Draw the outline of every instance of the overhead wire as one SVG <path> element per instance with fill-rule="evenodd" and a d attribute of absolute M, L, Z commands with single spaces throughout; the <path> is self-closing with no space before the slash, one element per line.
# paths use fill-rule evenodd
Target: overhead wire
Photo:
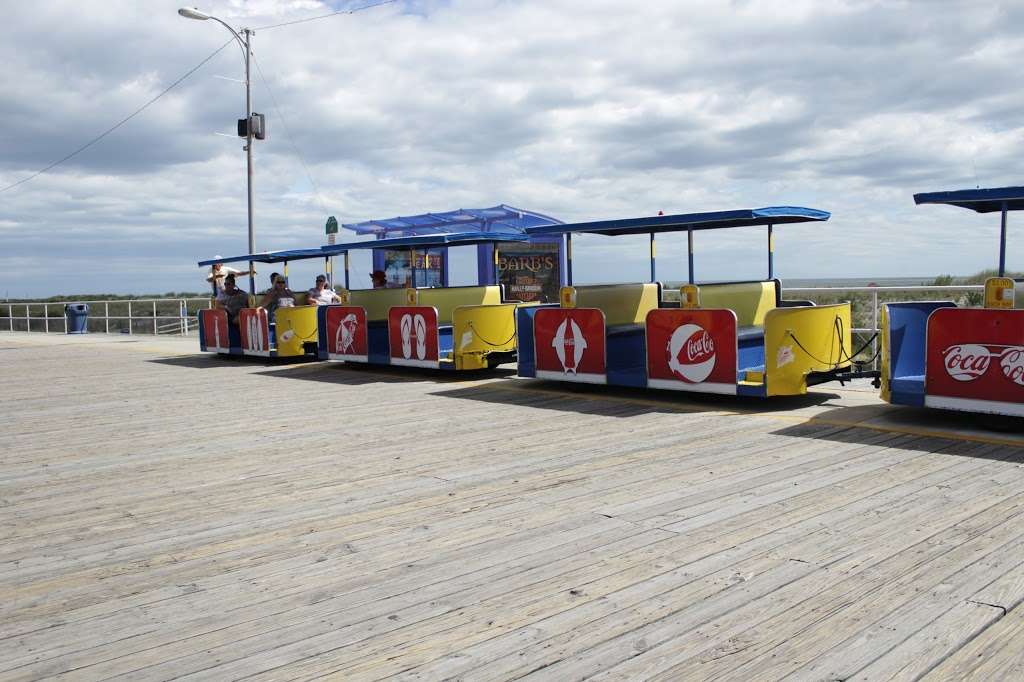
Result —
<path fill-rule="evenodd" d="M 400 0 L 382 0 L 361 6 L 333 12 L 326 14 L 275 24 L 254 28 L 253 31 L 259 31 L 300 24 L 341 15 L 352 14 L 357 12 L 398 2 Z"/>
<path fill-rule="evenodd" d="M 314 195 L 323 213 L 327 212 L 326 206 L 321 196 L 316 182 L 286 123 L 284 115 L 280 108 L 267 79 L 253 51 L 252 58 L 260 78 L 270 97 L 273 107 L 279 118 L 286 137 L 304 170 L 313 190 Z"/>
<path fill-rule="evenodd" d="M 65 156 L 30 175 L 0 189 L 2 193 L 26 183 L 73 158 L 100 141 L 144 111 L 203 66 L 235 40 L 234 36 L 210 54 L 199 63 L 154 97 L 106 130 Z M 310 22 L 341 15 L 350 15 L 357 12 L 398 2 L 398 0 L 380 0 L 380 1 L 322 15 L 254 28 L 253 31 L 266 30 Z M 313 186 L 318 202 L 323 206 L 319 193 L 306 165 L 285 126 L 288 138 L 300 159 Z M 257 69 L 272 99 L 274 106 L 284 125 L 284 119 L 260 67 L 257 62 Z"/>
<path fill-rule="evenodd" d="M 103 139 L 145 110 L 198 70 L 235 40 L 231 38 L 205 58 L 198 64 L 172 83 L 166 88 L 127 116 L 100 134 L 70 153 L 31 175 L 0 189 L 0 194 L 26 183 L 71 159 Z"/>

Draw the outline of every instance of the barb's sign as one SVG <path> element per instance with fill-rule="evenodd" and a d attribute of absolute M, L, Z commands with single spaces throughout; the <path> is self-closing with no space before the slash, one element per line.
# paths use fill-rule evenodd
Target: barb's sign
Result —
<path fill-rule="evenodd" d="M 926 405 L 1024 415 L 1024 311 L 945 308 L 936 311 L 929 317 L 927 332 Z M 988 401 L 1002 405 L 986 407 L 976 401 Z"/>
<path fill-rule="evenodd" d="M 358 306 L 342 306 L 330 305 L 326 311 L 326 336 L 328 348 L 328 359 L 333 360 L 368 362 L 368 332 L 365 309 Z"/>
<path fill-rule="evenodd" d="M 534 330 L 536 361 L 536 377 L 541 378 L 589 383 L 607 383 L 605 332 L 605 319 L 601 310 L 589 308 L 544 308 L 536 312 L 534 320 Z"/>
<path fill-rule="evenodd" d="M 270 356 L 269 323 L 267 311 L 263 308 L 243 308 L 239 314 L 239 322 L 241 341 L 243 353 L 249 355 Z"/>
<path fill-rule="evenodd" d="M 230 351 L 228 320 L 227 312 L 220 309 L 205 309 L 200 311 L 203 328 L 203 351 L 225 353 Z"/>
<path fill-rule="evenodd" d="M 389 309 L 389 330 L 390 360 L 392 364 L 400 365 L 439 368 L 439 346 L 437 312 L 435 308 L 426 306 L 402 306 Z"/>
<path fill-rule="evenodd" d="M 732 394 L 736 394 L 737 352 L 737 327 L 735 314 L 729 310 L 703 310 L 657 309 L 649 312 L 646 319 L 647 361 L 648 386 L 673 390 Z"/>

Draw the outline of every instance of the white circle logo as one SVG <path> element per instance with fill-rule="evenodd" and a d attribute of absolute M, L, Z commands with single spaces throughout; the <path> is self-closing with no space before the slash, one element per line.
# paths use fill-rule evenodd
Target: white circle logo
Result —
<path fill-rule="evenodd" d="M 715 346 L 711 335 L 698 324 L 688 323 L 679 326 L 672 334 L 667 347 L 669 368 L 681 379 L 690 383 L 700 383 L 706 380 L 714 368 L 716 359 Z"/>

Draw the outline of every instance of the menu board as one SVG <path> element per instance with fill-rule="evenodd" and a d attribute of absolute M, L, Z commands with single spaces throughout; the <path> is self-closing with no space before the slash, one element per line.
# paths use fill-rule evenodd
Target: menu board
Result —
<path fill-rule="evenodd" d="M 506 299 L 527 302 L 557 302 L 561 283 L 559 243 L 554 242 L 532 243 L 503 244 L 498 247 L 498 271 L 499 283 L 504 285 Z"/>

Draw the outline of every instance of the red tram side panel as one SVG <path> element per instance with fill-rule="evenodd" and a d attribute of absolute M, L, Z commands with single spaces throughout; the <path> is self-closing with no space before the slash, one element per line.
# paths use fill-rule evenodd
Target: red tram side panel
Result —
<path fill-rule="evenodd" d="M 228 318 L 226 311 L 221 309 L 205 309 L 200 311 L 203 324 L 205 352 L 224 353 L 230 353 Z"/>
<path fill-rule="evenodd" d="M 649 312 L 646 319 L 646 333 L 648 386 L 661 389 L 736 395 L 737 374 L 737 321 L 734 311 L 722 309 L 692 310 L 680 309 L 656 309 Z"/>
<path fill-rule="evenodd" d="M 925 385 L 925 406 L 932 407 L 1019 416 L 1024 416 L 1024 311 L 956 308 L 944 308 L 931 313 L 927 325 L 927 351 Z"/>
<path fill-rule="evenodd" d="M 242 350 L 244 354 L 267 357 L 271 355 L 268 312 L 263 308 L 243 308 L 239 314 L 239 325 Z"/>
<path fill-rule="evenodd" d="M 536 378 L 602 384 L 607 383 L 606 339 L 605 320 L 602 310 L 590 308 L 546 308 L 537 311 L 534 320 Z"/>
<path fill-rule="evenodd" d="M 388 317 L 390 360 L 393 365 L 440 368 L 437 309 L 429 306 L 399 306 L 390 308 Z"/>
<path fill-rule="evenodd" d="M 326 312 L 326 336 L 328 347 L 328 359 L 345 361 L 368 362 L 368 329 L 365 309 L 360 306 L 329 306 Z"/>

